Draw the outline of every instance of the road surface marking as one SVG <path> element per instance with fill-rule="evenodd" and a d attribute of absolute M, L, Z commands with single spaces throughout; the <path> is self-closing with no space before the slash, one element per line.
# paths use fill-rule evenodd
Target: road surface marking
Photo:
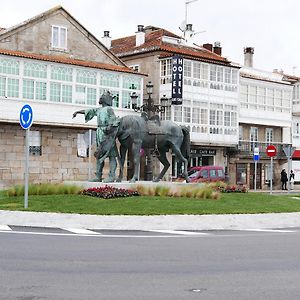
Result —
<path fill-rule="evenodd" d="M 0 230 L 4 230 L 11 231 L 12 229 L 7 225 L 0 225 Z"/>
<path fill-rule="evenodd" d="M 78 234 L 82 234 L 95 235 L 100 235 L 102 234 L 94 231 L 93 231 L 81 228 L 61 228 L 61 229 L 71 232 Z"/>
<path fill-rule="evenodd" d="M 285 233 L 289 233 L 298 232 L 293 230 L 288 230 L 272 229 L 241 229 L 241 231 L 249 231 L 264 232 L 272 232 L 270 233 L 274 232 Z"/>
<path fill-rule="evenodd" d="M 152 232 L 165 233 L 169 234 L 186 235 L 208 235 L 208 233 L 195 232 L 187 231 L 171 230 L 148 230 L 146 231 Z"/>

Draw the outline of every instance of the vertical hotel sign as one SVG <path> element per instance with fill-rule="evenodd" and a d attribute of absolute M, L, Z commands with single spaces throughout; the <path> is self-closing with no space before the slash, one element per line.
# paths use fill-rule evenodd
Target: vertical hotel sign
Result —
<path fill-rule="evenodd" d="M 182 105 L 183 82 L 183 59 L 180 55 L 176 55 L 172 57 L 172 104 L 175 105 Z"/>

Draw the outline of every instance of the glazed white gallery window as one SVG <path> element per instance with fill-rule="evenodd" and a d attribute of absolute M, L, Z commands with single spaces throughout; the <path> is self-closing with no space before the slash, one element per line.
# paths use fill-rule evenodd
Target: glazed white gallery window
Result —
<path fill-rule="evenodd" d="M 52 25 L 52 42 L 51 44 L 53 48 L 66 49 L 67 49 L 67 28 L 65 27 L 54 25 Z"/>

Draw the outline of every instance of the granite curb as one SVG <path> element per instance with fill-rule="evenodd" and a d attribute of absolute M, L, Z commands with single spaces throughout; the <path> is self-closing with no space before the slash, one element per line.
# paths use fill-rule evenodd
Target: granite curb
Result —
<path fill-rule="evenodd" d="M 105 215 L 101 216 L 97 215 L 70 214 L 58 213 L 30 212 L 0 210 L 0 225 L 31 226 L 41 227 L 72 228 L 104 229 L 119 230 L 211 230 L 230 230 L 279 228 L 300 227 L 300 212 L 288 213 L 249 214 L 208 215 L 170 215 L 148 216 L 135 216 L 117 215 L 111 216 Z"/>

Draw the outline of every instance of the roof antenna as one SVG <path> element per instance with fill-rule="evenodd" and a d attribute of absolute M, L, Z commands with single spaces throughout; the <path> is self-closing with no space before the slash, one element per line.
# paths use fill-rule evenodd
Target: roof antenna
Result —
<path fill-rule="evenodd" d="M 178 28 L 183 32 L 184 38 L 186 41 L 190 38 L 196 35 L 197 34 L 201 33 L 206 32 L 205 30 L 203 31 L 196 32 L 192 30 L 192 25 L 190 24 L 188 24 L 188 5 L 194 2 L 199 1 L 197 0 L 186 0 L 185 3 L 185 18 L 183 22 L 182 20 L 181 26 Z"/>

